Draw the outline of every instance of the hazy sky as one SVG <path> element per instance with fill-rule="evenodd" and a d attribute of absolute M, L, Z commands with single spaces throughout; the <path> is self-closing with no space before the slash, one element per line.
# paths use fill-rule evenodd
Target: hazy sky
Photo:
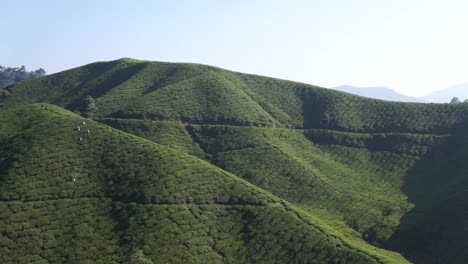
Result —
<path fill-rule="evenodd" d="M 162 61 L 203 63 L 238 71 L 282 78 L 328 87 L 344 84 L 359 86 L 385 86 L 409 95 L 418 95 L 468 81 L 468 0 L 328 0 L 281 1 L 267 0 L 206 1 L 200 0 L 186 1 L 168 0 L 164 1 L 70 0 L 47 0 L 35 1 L 1 0 L 0 9 L 3 25 L 0 41 L 0 65 L 13 66 L 26 65 L 30 70 L 42 67 L 51 73 L 97 61 L 117 59 L 123 57 Z"/>

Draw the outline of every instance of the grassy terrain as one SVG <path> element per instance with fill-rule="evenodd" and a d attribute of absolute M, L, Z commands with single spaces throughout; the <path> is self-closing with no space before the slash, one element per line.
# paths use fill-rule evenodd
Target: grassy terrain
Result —
<path fill-rule="evenodd" d="M 11 109 L 27 103 L 53 103 L 80 114 L 86 111 L 86 96 L 94 97 L 97 108 L 93 114 L 95 121 L 87 121 L 87 126 L 94 126 L 90 135 L 76 130 L 82 117 L 49 105 L 46 107 L 67 120 L 74 120 L 72 132 L 62 124 L 66 121 L 45 114 L 46 121 L 32 114 L 40 105 L 2 111 L 3 123 L 9 125 L 1 127 L 0 197 L 5 203 L 48 202 L 67 199 L 96 199 L 88 208 L 109 224 L 99 232 L 109 242 L 109 254 L 96 253 L 95 256 L 117 255 L 112 261 L 121 262 L 139 252 L 157 262 L 367 262 L 355 259 L 354 250 L 372 256 L 370 261 L 405 262 L 398 254 L 383 250 L 385 248 L 400 253 L 413 263 L 468 263 L 468 165 L 464 161 L 468 157 L 468 104 L 420 104 L 379 101 L 299 83 L 229 71 L 205 65 L 139 61 L 131 59 L 94 63 L 9 87 L 9 97 L 0 98 L 0 108 Z M 320 240 L 346 244 L 351 253 L 316 255 L 305 249 Z M 192 230 L 192 224 L 199 227 L 203 242 L 195 242 L 200 234 Z M 300 237 L 300 241 L 283 238 L 283 225 L 287 225 L 286 237 Z M 190 233 L 197 238 L 187 244 L 184 234 Z M 163 231 L 174 225 L 179 231 L 169 237 L 170 231 Z M 318 239 L 316 232 L 327 236 L 326 240 Z M 54 205 L 44 205 L 49 215 Z M 203 217 L 199 218 L 191 209 L 196 209 Z M 312 226 L 313 232 L 298 223 Z M 147 225 L 151 230 L 147 232 L 140 228 Z M 47 179 L 30 180 L 47 175 Z M 223 227 L 228 221 L 232 227 Z"/>
<path fill-rule="evenodd" d="M 0 122 L 5 125 L 0 128 L 1 151 L 0 170 L 0 258 L 2 263 L 32 262 L 39 263 L 116 263 L 129 262 L 138 251 L 143 257 L 156 263 L 231 263 L 248 262 L 263 263 L 308 262 L 312 261 L 332 263 L 366 263 L 405 262 L 399 255 L 369 246 L 362 242 L 350 241 L 317 219 L 279 198 L 233 175 L 197 158 L 84 118 L 55 106 L 43 104 L 34 104 L 0 112 Z"/>

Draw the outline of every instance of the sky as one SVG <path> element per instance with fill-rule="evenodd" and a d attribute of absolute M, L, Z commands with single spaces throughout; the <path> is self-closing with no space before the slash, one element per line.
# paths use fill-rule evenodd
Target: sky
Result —
<path fill-rule="evenodd" d="M 209 0 L 140 0 L 136 1 L 110 0 L 21 0 L 1 0 L 0 11 L 4 25 L 0 39 L 0 65 L 9 66 L 26 65 L 28 70 L 43 68 L 50 74 L 97 61 L 113 60 L 125 57 L 155 61 L 188 62 L 207 64 L 241 72 L 263 75 L 328 87 L 341 85 L 368 86 L 385 86 L 407 95 L 418 96 L 468 81 L 468 0 L 289 0 L 239 0 L 235 1 Z"/>

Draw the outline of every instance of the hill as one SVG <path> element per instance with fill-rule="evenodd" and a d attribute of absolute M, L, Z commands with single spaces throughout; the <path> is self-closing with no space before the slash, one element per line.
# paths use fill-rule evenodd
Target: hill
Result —
<path fill-rule="evenodd" d="M 448 103 L 453 97 L 457 97 L 461 99 L 463 101 L 467 99 L 468 99 L 468 83 L 464 83 L 462 84 L 461 84 L 444 89 L 433 92 L 430 93 L 422 97 L 422 99 L 432 102 L 443 103 Z"/>
<path fill-rule="evenodd" d="M 459 263 L 467 257 L 462 249 L 468 245 L 463 228 L 466 223 L 466 172 L 468 168 L 463 162 L 467 154 L 467 137 L 460 134 L 356 133 L 316 129 L 298 130 L 279 128 L 266 128 L 217 125 L 188 125 L 186 134 L 168 140 L 167 132 L 178 127 L 182 132 L 185 125 L 151 121 L 106 119 L 100 121 L 126 131 L 134 131 L 155 141 L 174 146 L 181 149 L 191 145 L 185 142 L 196 142 L 203 151 L 186 148 L 188 152 L 201 156 L 223 169 L 231 172 L 266 190 L 293 203 L 312 215 L 317 216 L 335 229 L 351 237 L 361 237 L 375 245 L 400 252 L 416 263 L 433 263 L 442 259 L 446 263 Z M 167 126 L 171 129 L 151 129 L 157 126 Z"/>
<path fill-rule="evenodd" d="M 364 98 L 305 84 L 258 76 L 232 72 L 209 66 L 193 64 L 179 64 L 122 59 L 116 61 L 95 63 L 33 80 L 22 82 L 12 87 L 10 97 L 0 99 L 0 106 L 6 108 L 22 104 L 45 102 L 55 104 L 76 112 L 84 112 L 86 95 L 93 97 L 97 108 L 95 117 L 104 117 L 158 120 L 180 120 L 188 123 L 221 124 L 247 126 L 252 125 L 266 127 L 304 128 L 305 129 L 318 128 L 351 131 L 382 132 L 440 132 L 465 126 L 468 119 L 468 105 L 441 105 L 398 103 L 374 100 Z"/>
<path fill-rule="evenodd" d="M 389 88 L 383 87 L 358 87 L 346 85 L 341 86 L 334 87 L 330 89 L 332 89 L 341 91 L 370 98 L 384 100 L 389 101 L 412 102 L 426 102 L 424 100 L 417 98 L 404 95 L 397 92 Z"/>
<path fill-rule="evenodd" d="M 367 246 L 362 247 L 357 243 L 351 244 L 337 232 L 331 230 L 321 222 L 284 201 L 235 176 L 199 159 L 81 117 L 55 106 L 42 104 L 35 104 L 0 112 L 0 122 L 5 125 L 0 128 L 1 153 L 0 168 L 0 258 L 3 263 L 81 263 L 85 262 L 118 263 L 133 261 L 137 259 L 162 263 L 182 263 L 193 262 L 228 263 L 251 262 L 273 263 L 317 261 L 331 263 L 383 263 L 391 259 L 405 261 L 397 255 Z"/>
<path fill-rule="evenodd" d="M 300 83 L 228 71 L 210 66 L 183 63 L 179 64 L 122 59 L 116 61 L 95 63 L 37 79 L 20 83 L 12 87 L 10 96 L 0 100 L 0 105 L 5 109 L 11 109 L 27 103 L 48 102 L 92 117 L 98 122 L 132 134 L 140 140 L 144 138 L 191 158 L 229 175 L 242 182 L 250 182 L 252 188 L 311 219 L 329 233 L 333 233 L 351 246 L 380 257 L 383 261 L 394 262 L 404 261 L 399 256 L 376 248 L 388 249 L 402 254 L 409 260 L 416 263 L 466 263 L 468 259 L 465 249 L 468 245 L 467 216 L 468 188 L 466 159 L 467 155 L 468 104 L 438 104 L 400 103 L 371 99 Z M 87 96 L 92 96 L 96 107 L 90 114 L 87 102 Z M 154 187 L 143 183 L 149 192 Z M 121 153 L 119 148 L 111 153 Z M 124 172 L 127 166 L 120 166 Z M 98 146 L 94 152 L 100 153 Z M 249 236 L 243 241 L 251 241 Z"/>

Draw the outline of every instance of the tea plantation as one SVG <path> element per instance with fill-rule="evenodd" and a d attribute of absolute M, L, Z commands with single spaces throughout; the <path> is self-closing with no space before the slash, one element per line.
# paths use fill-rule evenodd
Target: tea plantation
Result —
<path fill-rule="evenodd" d="M 350 243 L 317 220 L 279 198 L 235 176 L 199 159 L 81 117 L 55 106 L 44 104 L 35 104 L 0 112 L 0 123 L 5 124 L 0 131 L 1 148 L 0 173 L 0 257 L 2 263 L 127 263 L 135 260 L 138 255 L 143 259 L 155 263 L 230 263 L 248 262 L 269 263 L 277 262 L 382 263 L 392 258 L 405 262 L 398 255 L 373 248 Z"/>
<path fill-rule="evenodd" d="M 399 103 L 370 99 L 300 83 L 234 72 L 199 64 L 154 62 L 122 59 L 116 61 L 96 63 L 17 84 L 9 89 L 9 96 L 0 98 L 0 195 L 0 254 L 1 262 L 74 263 L 97 262 L 106 263 L 287 263 L 468 263 L 468 163 L 468 103 L 446 104 Z"/>

